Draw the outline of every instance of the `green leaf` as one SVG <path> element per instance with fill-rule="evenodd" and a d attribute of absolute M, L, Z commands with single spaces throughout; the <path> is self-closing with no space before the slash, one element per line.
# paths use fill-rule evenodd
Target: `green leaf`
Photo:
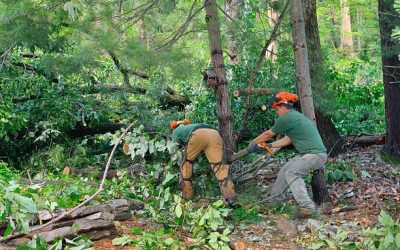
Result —
<path fill-rule="evenodd" d="M 167 245 L 171 245 L 175 243 L 173 242 L 175 242 L 173 238 L 168 238 L 164 240 L 164 243 Z"/>
<path fill-rule="evenodd" d="M 390 215 L 386 213 L 386 212 L 382 210 L 379 216 L 378 217 L 379 222 L 384 226 L 387 227 L 392 227 L 394 224 L 393 220 Z"/>
<path fill-rule="evenodd" d="M 12 228 L 11 223 L 7 223 L 7 227 L 3 235 L 3 237 L 8 237 L 6 236 L 10 235 L 13 230 L 13 226 Z"/>
<path fill-rule="evenodd" d="M 395 238 L 395 242 L 398 248 L 400 249 L 400 233 L 397 233 L 396 237 Z"/>
<path fill-rule="evenodd" d="M 34 204 L 32 199 L 18 194 L 14 194 L 15 198 L 16 201 L 28 211 L 26 212 L 32 213 L 36 213 L 38 212 L 36 206 Z"/>
<path fill-rule="evenodd" d="M 123 246 L 130 243 L 131 241 L 132 243 L 132 239 L 127 235 L 124 235 L 124 236 L 117 238 L 113 239 L 112 242 L 113 245 Z"/>
<path fill-rule="evenodd" d="M 164 180 L 162 184 L 163 185 L 165 185 L 175 177 L 175 175 L 174 175 L 169 172 L 168 171 L 167 175 Z"/>
<path fill-rule="evenodd" d="M 389 246 L 393 243 L 394 243 L 394 238 L 392 232 L 387 232 L 389 233 L 385 236 L 384 240 L 383 244 L 384 242 L 384 246 L 386 249 L 390 247 Z"/>
<path fill-rule="evenodd" d="M 182 214 L 183 214 L 182 209 L 182 205 L 181 204 L 177 204 L 175 211 L 177 218 L 181 218 Z"/>
<path fill-rule="evenodd" d="M 142 230 L 139 228 L 131 228 L 131 232 L 136 235 L 141 235 L 142 234 Z"/>
<path fill-rule="evenodd" d="M 222 200 L 219 200 L 215 201 L 212 205 L 212 207 L 218 208 L 222 206 L 223 205 L 223 201 Z"/>
<path fill-rule="evenodd" d="M 343 176 L 343 172 L 340 170 L 336 169 L 333 174 L 334 179 L 337 180 L 341 180 L 341 179 Z"/>

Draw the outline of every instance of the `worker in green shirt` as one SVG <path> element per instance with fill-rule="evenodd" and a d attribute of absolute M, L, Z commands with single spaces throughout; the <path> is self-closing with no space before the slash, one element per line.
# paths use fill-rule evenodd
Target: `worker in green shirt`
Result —
<path fill-rule="evenodd" d="M 322 168 L 327 160 L 326 149 L 315 125 L 307 117 L 293 109 L 293 103 L 298 100 L 297 95 L 286 92 L 280 92 L 271 99 L 270 106 L 277 111 L 278 117 L 272 127 L 251 141 L 247 148 L 248 152 L 253 152 L 257 145 L 260 147 L 280 148 L 292 144 L 300 154 L 287 162 L 280 170 L 271 191 L 271 196 L 279 196 L 278 201 L 275 197 L 275 201 L 280 202 L 283 196 L 281 196 L 289 186 L 293 195 L 299 206 L 297 217 L 302 218 L 309 217 L 317 212 L 314 202 L 309 198 L 303 177 L 313 171 Z M 285 134 L 285 137 L 269 144 L 265 143 L 278 134 Z"/>
<path fill-rule="evenodd" d="M 185 199 L 192 199 L 194 192 L 192 184 L 192 176 L 193 164 L 201 152 L 204 152 L 214 172 L 220 188 L 224 202 L 231 206 L 237 206 L 233 182 L 228 177 L 230 166 L 223 164 L 223 157 L 224 151 L 222 138 L 217 130 L 212 126 L 202 123 L 198 123 L 190 124 L 190 120 L 186 119 L 181 121 L 171 121 L 170 126 L 173 131 L 172 138 L 185 148 L 184 160 L 180 167 L 182 197 Z"/>

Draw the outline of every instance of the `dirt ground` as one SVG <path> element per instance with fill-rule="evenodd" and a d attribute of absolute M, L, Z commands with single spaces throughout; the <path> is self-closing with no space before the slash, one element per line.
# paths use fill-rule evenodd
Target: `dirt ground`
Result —
<path fill-rule="evenodd" d="M 329 193 L 332 201 L 333 213 L 323 215 L 316 219 L 294 219 L 290 213 L 273 211 L 269 209 L 261 203 L 258 222 L 252 222 L 246 223 L 236 222 L 233 231 L 230 236 L 232 248 L 237 250 L 246 249 L 254 250 L 275 249 L 305 249 L 318 239 L 322 234 L 333 237 L 340 230 L 345 230 L 349 233 L 346 240 L 358 241 L 363 229 L 374 225 L 377 221 L 377 217 L 382 208 L 396 219 L 400 217 L 400 165 L 383 163 L 378 153 L 380 147 L 374 146 L 365 148 L 353 148 L 335 158 L 330 158 L 329 162 L 346 161 L 357 177 L 353 182 L 338 182 L 328 185 Z M 160 226 L 146 218 L 132 217 L 129 221 L 123 222 L 120 226 L 123 231 L 130 233 L 129 228 L 134 227 L 145 229 L 154 229 Z M 269 172 L 262 172 L 256 179 L 253 187 L 268 190 L 274 180 Z M 102 240 L 94 243 L 94 248 L 98 250 L 111 249 L 139 249 L 134 247 L 116 247 L 111 245 L 111 240 Z M 238 190 L 239 198 L 247 196 L 246 188 Z M 190 235 L 182 235 L 185 241 L 191 242 Z M 288 207 L 295 202 L 289 198 Z M 346 194 L 351 197 L 346 198 Z"/>

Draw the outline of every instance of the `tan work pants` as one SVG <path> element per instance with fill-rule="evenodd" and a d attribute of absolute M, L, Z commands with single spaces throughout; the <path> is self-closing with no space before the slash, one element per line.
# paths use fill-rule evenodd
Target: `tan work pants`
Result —
<path fill-rule="evenodd" d="M 202 128 L 194 131 L 185 148 L 185 159 L 180 169 L 182 180 L 181 185 L 182 193 L 182 197 L 186 199 L 191 199 L 194 193 L 191 179 L 192 175 L 193 163 L 197 158 L 201 152 L 204 152 L 209 162 L 219 184 L 223 199 L 226 199 L 235 196 L 234 185 L 228 176 L 229 172 L 229 166 L 221 164 L 223 157 L 223 143 L 220 134 L 215 129 Z"/>

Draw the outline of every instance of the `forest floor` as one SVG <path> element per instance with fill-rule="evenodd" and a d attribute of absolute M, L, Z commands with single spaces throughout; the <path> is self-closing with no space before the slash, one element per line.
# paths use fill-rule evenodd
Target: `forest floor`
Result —
<path fill-rule="evenodd" d="M 363 229 L 374 226 L 377 222 L 380 211 L 384 210 L 396 219 L 400 217 L 400 169 L 399 165 L 383 163 L 378 153 L 380 146 L 371 146 L 366 148 L 354 148 L 334 158 L 330 158 L 329 162 L 345 161 L 349 167 L 357 176 L 356 180 L 344 182 L 334 182 L 328 185 L 329 192 L 334 210 L 332 214 L 325 214 L 316 219 L 295 219 L 293 215 L 295 208 L 293 200 L 289 198 L 285 207 L 270 209 L 261 203 L 259 207 L 257 216 L 249 219 L 235 222 L 230 238 L 232 249 L 306 249 L 321 242 L 321 239 L 329 239 L 334 242 L 339 241 L 358 242 L 363 233 Z M 271 186 L 274 180 L 269 173 L 268 176 L 258 176 L 254 182 L 237 189 L 240 200 L 246 204 L 252 205 L 249 196 L 249 189 L 267 188 Z M 132 219 L 121 223 L 121 230 L 131 235 L 129 228 L 133 227 L 145 229 L 156 229 L 161 226 L 147 218 L 132 217 Z M 134 247 L 122 247 L 112 246 L 111 240 L 102 240 L 94 243 L 94 248 L 99 250 L 110 249 L 139 249 Z M 183 233 L 179 236 L 188 244 L 194 240 Z M 345 238 L 339 237 L 343 231 L 347 232 Z M 343 198 L 344 194 L 348 194 L 349 198 Z M 352 211 L 341 211 L 347 208 Z M 263 197 L 258 197 L 261 201 Z"/>

